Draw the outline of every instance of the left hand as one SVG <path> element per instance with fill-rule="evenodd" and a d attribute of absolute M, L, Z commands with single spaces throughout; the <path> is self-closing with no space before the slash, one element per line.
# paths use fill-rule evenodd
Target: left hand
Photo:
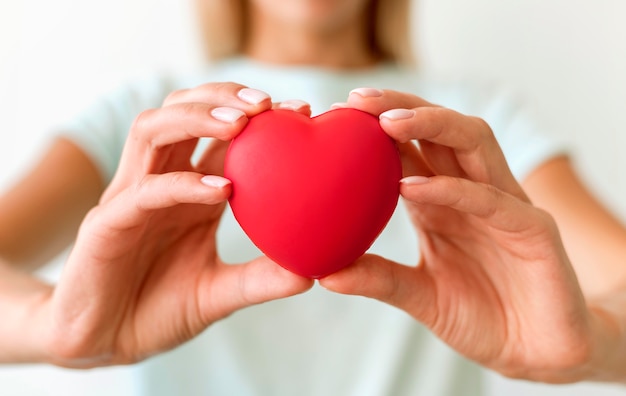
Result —
<path fill-rule="evenodd" d="M 365 255 L 354 264 L 321 280 L 322 286 L 340 293 L 361 295 L 377 299 L 404 310 L 463 355 L 505 375 L 549 382 L 573 381 L 587 375 L 588 364 L 596 351 L 593 339 L 597 321 L 588 309 L 553 219 L 545 212 L 533 206 L 511 173 L 501 150 L 489 126 L 482 120 L 433 105 L 415 96 L 396 92 L 361 89 L 352 92 L 346 105 L 380 116 L 381 127 L 400 144 L 405 175 L 400 190 L 420 239 L 421 259 L 417 266 L 406 266 L 375 255 Z"/>

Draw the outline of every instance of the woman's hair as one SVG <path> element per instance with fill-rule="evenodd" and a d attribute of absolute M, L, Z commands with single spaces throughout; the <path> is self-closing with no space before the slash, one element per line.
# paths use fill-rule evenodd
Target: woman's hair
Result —
<path fill-rule="evenodd" d="M 207 54 L 210 60 L 215 60 L 240 54 L 244 43 L 247 13 L 246 6 L 246 0 L 198 0 L 198 11 Z M 370 5 L 370 27 L 372 48 L 385 60 L 391 61 L 410 66 L 415 64 L 409 20 L 411 16 L 409 6 L 410 0 L 371 0 Z"/>

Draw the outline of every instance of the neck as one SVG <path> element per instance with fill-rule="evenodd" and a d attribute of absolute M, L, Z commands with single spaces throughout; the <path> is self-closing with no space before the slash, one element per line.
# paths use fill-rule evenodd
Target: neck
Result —
<path fill-rule="evenodd" d="M 381 59 L 372 49 L 366 33 L 367 29 L 365 18 L 361 18 L 362 22 L 350 24 L 335 28 L 327 27 L 296 26 L 293 24 L 277 23 L 266 18 L 253 18 L 249 25 L 250 29 L 244 43 L 243 53 L 262 62 L 292 65 L 312 65 L 320 67 L 336 69 L 358 69 L 373 66 Z"/>

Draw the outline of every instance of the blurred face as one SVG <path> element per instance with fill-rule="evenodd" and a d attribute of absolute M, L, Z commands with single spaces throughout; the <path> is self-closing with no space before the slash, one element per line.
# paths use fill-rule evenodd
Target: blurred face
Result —
<path fill-rule="evenodd" d="M 364 15 L 364 11 L 369 4 L 371 0 L 248 0 L 250 7 L 250 18 L 265 18 L 277 24 L 310 29 L 320 32 L 328 32 L 343 28 L 350 24 L 355 23 Z"/>

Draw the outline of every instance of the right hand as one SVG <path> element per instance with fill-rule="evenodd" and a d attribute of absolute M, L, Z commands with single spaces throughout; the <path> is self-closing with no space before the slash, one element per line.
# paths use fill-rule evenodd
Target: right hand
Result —
<path fill-rule="evenodd" d="M 212 323 L 244 307 L 304 292 L 312 286 L 312 281 L 292 274 L 263 256 L 241 265 L 227 265 L 219 258 L 215 241 L 215 233 L 227 199 L 231 192 L 230 182 L 221 177 L 225 148 L 247 123 L 248 118 L 273 107 L 267 94 L 232 83 L 213 83 L 171 94 L 161 108 L 142 113 L 132 126 L 117 173 L 96 207 L 92 209 L 83 222 L 59 283 L 44 305 L 46 332 L 44 346 L 52 363 L 72 367 L 87 367 L 135 362 L 183 343 L 201 332 Z M 218 138 L 194 165 L 190 159 L 200 137 Z"/>

